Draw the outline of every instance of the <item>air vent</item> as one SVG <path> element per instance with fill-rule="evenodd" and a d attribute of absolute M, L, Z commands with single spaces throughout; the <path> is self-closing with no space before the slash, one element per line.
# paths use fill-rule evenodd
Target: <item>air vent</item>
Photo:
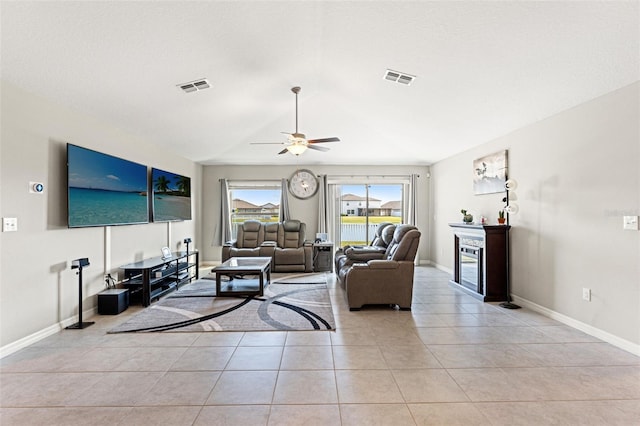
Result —
<path fill-rule="evenodd" d="M 395 82 L 406 85 L 410 85 L 416 77 L 416 76 L 411 75 L 404 73 L 387 69 L 383 78 L 387 80 Z"/>
<path fill-rule="evenodd" d="M 210 87 L 210 85 L 206 79 L 202 79 L 194 81 L 185 83 L 183 83 L 176 86 L 178 87 L 186 93 L 194 92 L 196 91 L 203 90 Z"/>

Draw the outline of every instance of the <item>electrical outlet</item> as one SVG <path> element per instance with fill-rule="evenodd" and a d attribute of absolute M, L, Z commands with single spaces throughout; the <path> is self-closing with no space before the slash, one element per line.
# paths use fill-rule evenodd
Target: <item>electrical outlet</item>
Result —
<path fill-rule="evenodd" d="M 106 283 L 107 282 L 111 280 L 113 280 L 113 284 L 117 284 L 118 282 L 118 277 L 117 273 L 108 273 L 104 275 L 104 279 Z"/>
<path fill-rule="evenodd" d="M 3 232 L 16 232 L 18 229 L 18 219 L 16 218 L 10 218 L 7 217 L 3 218 Z"/>
<path fill-rule="evenodd" d="M 583 288 L 582 290 L 582 294 L 583 300 L 587 301 L 591 301 L 591 290 L 588 288 Z"/>
<path fill-rule="evenodd" d="M 628 230 L 637 230 L 639 229 L 638 220 L 638 216 L 624 216 L 623 219 L 623 229 Z"/>

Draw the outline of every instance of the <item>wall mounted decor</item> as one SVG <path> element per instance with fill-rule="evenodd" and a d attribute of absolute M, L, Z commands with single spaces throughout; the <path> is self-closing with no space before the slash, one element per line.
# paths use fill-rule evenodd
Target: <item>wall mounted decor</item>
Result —
<path fill-rule="evenodd" d="M 473 164 L 474 174 L 473 186 L 475 195 L 504 192 L 507 173 L 507 149 L 493 154 L 474 160 Z"/>

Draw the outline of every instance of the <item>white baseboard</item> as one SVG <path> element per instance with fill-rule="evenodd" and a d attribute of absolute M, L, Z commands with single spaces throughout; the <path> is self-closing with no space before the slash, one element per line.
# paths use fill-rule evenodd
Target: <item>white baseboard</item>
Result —
<path fill-rule="evenodd" d="M 1 359 L 35 343 L 60 331 L 66 327 L 75 323 L 78 322 L 78 315 L 61 321 L 25 337 L 7 345 L 0 347 L 0 359 Z M 97 313 L 97 307 L 95 307 L 83 312 L 83 319 L 91 317 Z"/>
<path fill-rule="evenodd" d="M 607 332 L 547 308 L 515 295 L 512 295 L 514 302 L 524 307 L 576 329 L 577 329 L 635 355 L 640 356 L 640 345 L 626 340 Z M 453 275 L 453 270 L 436 263 L 431 264 L 438 269 Z"/>
<path fill-rule="evenodd" d="M 453 270 L 442 265 L 435 263 L 432 262 L 431 264 L 438 269 L 451 275 L 453 275 Z"/>
<path fill-rule="evenodd" d="M 635 355 L 640 356 L 640 345 L 631 342 L 587 324 L 560 313 L 554 311 L 515 295 L 512 295 L 513 301 L 517 304 L 576 329 L 577 329 Z"/>

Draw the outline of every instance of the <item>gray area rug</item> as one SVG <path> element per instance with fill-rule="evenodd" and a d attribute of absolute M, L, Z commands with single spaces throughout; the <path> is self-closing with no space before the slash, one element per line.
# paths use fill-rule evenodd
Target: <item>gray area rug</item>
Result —
<path fill-rule="evenodd" d="M 172 294 L 147 308 L 108 332 L 110 333 L 170 331 L 175 332 L 230 331 L 316 330 L 335 330 L 335 322 L 324 274 L 272 274 L 271 284 L 265 288 L 264 296 L 215 297 L 215 281 L 206 277 L 184 286 Z"/>

